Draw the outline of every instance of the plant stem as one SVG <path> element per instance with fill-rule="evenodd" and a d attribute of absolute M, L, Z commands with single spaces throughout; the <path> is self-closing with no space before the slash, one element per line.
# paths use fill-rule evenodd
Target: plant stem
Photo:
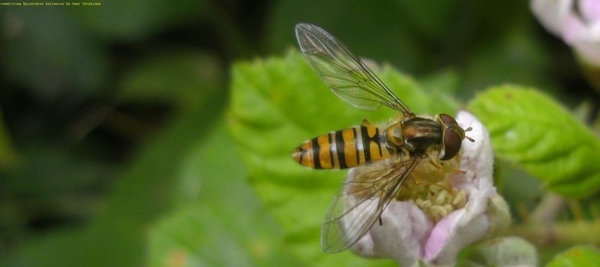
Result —
<path fill-rule="evenodd" d="M 535 224 L 544 225 L 551 224 L 556 216 L 560 211 L 563 207 L 565 203 L 564 199 L 560 196 L 552 193 L 546 193 L 542 199 L 529 218 L 528 217 L 530 223 Z"/>
<path fill-rule="evenodd" d="M 535 244 L 543 246 L 546 245 L 553 245 L 557 243 L 565 244 L 586 243 L 597 243 L 600 238 L 600 220 L 596 220 L 592 221 L 581 221 L 558 223 L 541 223 L 531 222 L 512 226 L 507 231 L 509 235 L 516 235 L 524 238 Z"/>

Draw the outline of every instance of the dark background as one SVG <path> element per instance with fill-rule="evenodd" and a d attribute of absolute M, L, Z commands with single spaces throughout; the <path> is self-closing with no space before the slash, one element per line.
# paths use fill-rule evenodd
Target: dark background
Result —
<path fill-rule="evenodd" d="M 527 1 L 515 0 L 495 2 L 471 0 L 463 1 L 315 1 L 157 1 L 115 1 L 100 1 L 100 7 L 0 7 L 0 256 L 7 264 L 56 265 L 66 262 L 81 264 L 91 262 L 125 266 L 149 264 L 162 265 L 149 259 L 144 239 L 151 225 L 189 197 L 178 193 L 177 188 L 186 187 L 180 166 L 201 149 L 210 132 L 223 125 L 228 100 L 229 70 L 232 62 L 281 55 L 295 46 L 294 25 L 299 22 L 315 23 L 333 33 L 359 55 L 390 64 L 418 79 L 441 74 L 452 76 L 462 89 L 455 95 L 465 101 L 488 86 L 509 83 L 538 87 L 572 109 L 585 100 L 595 106 L 597 95 L 585 81 L 569 47 L 543 29 L 531 14 Z M 241 164 L 228 163 L 230 150 L 209 152 L 212 157 L 226 167 L 242 169 Z M 112 239 L 101 233 L 120 233 Z M 218 168 L 207 164 L 200 167 Z M 103 263 L 88 259 L 102 259 Z"/>

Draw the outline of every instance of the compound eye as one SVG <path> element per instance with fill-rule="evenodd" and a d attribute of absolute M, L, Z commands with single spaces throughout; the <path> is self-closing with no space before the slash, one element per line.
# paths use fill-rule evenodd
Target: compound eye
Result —
<path fill-rule="evenodd" d="M 461 147 L 462 142 L 462 138 L 461 137 L 456 131 L 454 128 L 446 128 L 444 132 L 443 141 L 443 148 L 444 150 L 442 154 L 441 160 L 447 160 L 451 159 L 457 155 Z"/>
<path fill-rule="evenodd" d="M 460 149 L 464 135 L 464 130 L 460 127 L 456 121 L 452 116 L 445 114 L 440 114 L 438 119 L 442 122 L 444 130 L 443 137 L 443 150 L 440 154 L 440 160 L 447 160 L 451 159 L 457 155 Z"/>
<path fill-rule="evenodd" d="M 446 114 L 439 114 L 439 117 L 441 121 L 445 124 L 457 124 L 456 120 L 451 116 Z"/>

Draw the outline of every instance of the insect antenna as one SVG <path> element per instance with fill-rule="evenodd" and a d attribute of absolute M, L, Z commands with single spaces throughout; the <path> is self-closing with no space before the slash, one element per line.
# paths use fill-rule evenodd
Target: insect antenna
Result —
<path fill-rule="evenodd" d="M 468 132 L 472 131 L 474 129 L 471 126 L 472 122 L 472 120 L 469 125 L 465 130 L 464 128 L 465 133 Z M 465 138 L 468 140 L 473 143 L 474 142 L 476 141 L 474 139 L 470 137 L 465 135 Z"/>

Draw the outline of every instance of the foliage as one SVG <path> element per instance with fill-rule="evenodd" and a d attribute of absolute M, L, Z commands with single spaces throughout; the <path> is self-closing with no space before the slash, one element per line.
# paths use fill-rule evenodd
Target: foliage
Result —
<path fill-rule="evenodd" d="M 325 255 L 319 251 L 305 249 L 319 246 L 319 228 L 329 200 L 341 185 L 345 172 L 317 172 L 302 168 L 290 159 L 290 151 L 303 140 L 333 130 L 358 124 L 366 114 L 372 122 L 388 120 L 394 113 L 389 110 L 368 114 L 363 111 L 351 108 L 344 102 L 336 98 L 324 85 L 319 78 L 305 62 L 301 54 L 295 51 L 290 51 L 283 60 L 275 58 L 251 63 L 240 63 L 234 66 L 232 77 L 231 128 L 247 166 L 249 178 L 253 186 L 267 204 L 270 210 L 285 228 L 286 238 L 297 253 L 307 262 L 317 262 L 324 265 L 338 263 L 343 260 L 345 265 L 365 264 L 354 257 L 341 258 Z M 440 101 L 443 97 L 438 93 L 433 92 L 429 94 L 419 88 L 413 80 L 400 74 L 389 66 L 383 66 L 380 76 L 385 83 L 406 95 L 406 104 L 438 112 L 450 112 L 458 106 L 453 101 Z"/>
<path fill-rule="evenodd" d="M 352 257 L 338 258 L 317 253 L 313 255 L 306 252 L 304 248 L 318 246 L 319 241 L 318 230 L 329 201 L 340 185 L 346 172 L 308 170 L 296 164 L 290 158 L 290 150 L 304 140 L 332 130 L 355 125 L 366 115 L 370 121 L 384 120 L 394 115 L 384 108 L 372 114 L 353 108 L 333 95 L 312 71 L 298 52 L 290 51 L 283 59 L 275 58 L 234 65 L 232 79 L 231 128 L 249 172 L 248 176 L 253 186 L 283 228 L 292 249 L 307 262 L 317 262 L 325 265 L 343 261 L 349 264 L 359 262 Z M 533 175 L 546 183 L 549 189 L 570 197 L 582 197 L 596 192 L 597 187 L 588 185 L 600 182 L 595 171 L 586 171 L 596 167 L 593 162 L 597 140 L 591 132 L 557 103 L 530 88 L 514 86 L 500 86 L 488 89 L 476 96 L 467 106 L 489 129 L 494 149 L 500 158 L 521 165 Z M 414 80 L 387 66 L 376 73 L 410 107 L 421 113 L 420 109 L 427 110 L 434 114 L 445 112 L 452 114 L 458 110 L 458 104 L 446 95 L 430 88 L 420 88 Z M 441 85 L 449 82 L 436 79 Z M 315 207 L 320 207 L 320 212 L 315 212 Z M 314 88 L 309 94 L 306 88 Z M 571 138 L 577 134 L 581 138 Z M 566 164 L 565 161 L 578 164 Z"/>
<path fill-rule="evenodd" d="M 172 2 L 148 1 L 102 1 L 101 7 L 0 7 L 2 26 L 0 42 L 0 125 L 0 266 L 62 266 L 347 265 L 390 265 L 390 261 L 361 259 L 348 252 L 332 255 L 320 252 L 318 241 L 320 224 L 330 199 L 338 189 L 346 172 L 322 172 L 300 168 L 290 158 L 290 151 L 304 139 L 361 123 L 364 118 L 376 123 L 388 120 L 395 113 L 384 108 L 370 113 L 353 108 L 331 94 L 294 48 L 293 26 L 300 21 L 320 24 L 346 42 L 359 55 L 387 63 L 375 71 L 417 114 L 453 113 L 465 107 L 475 113 L 491 131 L 498 159 L 499 188 L 519 218 L 533 217 L 538 198 L 551 191 L 570 197 L 588 197 L 574 201 L 557 215 L 567 230 L 578 220 L 598 221 L 594 214 L 598 178 L 595 164 L 597 137 L 569 109 L 590 98 L 587 90 L 573 95 L 573 89 L 587 88 L 569 50 L 548 38 L 528 15 L 526 3 L 516 0 L 493 4 L 473 0 L 432 4 L 419 1 L 385 1 L 365 7 L 363 1 L 351 0 L 343 4 L 318 1 L 183 1 Z M 576 238 L 553 245 L 535 244 L 548 260 L 566 246 L 581 242 Z M 507 81 L 531 86 L 493 86 Z M 569 251 L 556 256 L 553 262 L 569 255 Z"/>
<path fill-rule="evenodd" d="M 597 247 L 587 246 L 577 246 L 569 249 L 559 254 L 546 265 L 547 267 L 570 266 L 597 266 L 600 261 L 600 252 Z"/>
<path fill-rule="evenodd" d="M 490 132 L 496 154 L 501 158 L 520 164 L 533 175 L 543 181 L 545 186 L 550 190 L 565 196 L 575 198 L 581 198 L 597 192 L 600 185 L 600 167 L 594 160 L 600 156 L 600 141 L 590 130 L 556 102 L 531 88 L 524 88 L 516 86 L 498 86 L 487 90 L 483 93 L 478 95 L 469 105 L 469 109 L 479 116 Z"/>

